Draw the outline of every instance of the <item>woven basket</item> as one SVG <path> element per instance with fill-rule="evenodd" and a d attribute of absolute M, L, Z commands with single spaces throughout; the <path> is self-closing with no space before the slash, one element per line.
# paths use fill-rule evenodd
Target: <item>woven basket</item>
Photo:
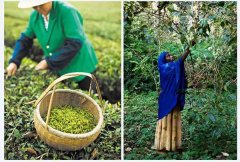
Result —
<path fill-rule="evenodd" d="M 92 79 L 90 85 L 89 93 L 91 93 L 91 84 L 94 80 L 97 90 L 98 96 L 102 104 L 102 99 L 98 84 L 94 75 L 86 73 L 70 73 L 64 75 L 57 79 L 46 89 L 35 103 L 36 109 L 34 112 L 34 123 L 37 133 L 42 140 L 49 145 L 56 149 L 66 151 L 72 151 L 79 150 L 87 146 L 93 142 L 97 138 L 100 133 L 103 122 L 103 113 L 100 107 L 95 100 L 88 95 L 74 90 L 64 89 L 59 89 L 55 90 L 56 88 L 56 84 L 66 79 L 71 78 L 82 75 L 90 77 Z M 48 125 L 49 120 L 52 106 L 63 106 L 68 105 L 72 106 L 86 109 L 89 113 L 93 114 L 94 118 L 98 121 L 96 127 L 92 131 L 82 134 L 74 134 L 62 132 L 53 128 Z M 46 122 L 43 120 L 43 116 L 46 116 L 47 113 L 47 117 Z M 52 92 L 50 90 L 53 88 Z"/>

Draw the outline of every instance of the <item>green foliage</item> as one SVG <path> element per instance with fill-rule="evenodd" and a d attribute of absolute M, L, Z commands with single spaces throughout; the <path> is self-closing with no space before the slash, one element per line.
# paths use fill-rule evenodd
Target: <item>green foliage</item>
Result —
<path fill-rule="evenodd" d="M 53 107 L 50 114 L 49 121 L 48 125 L 57 130 L 68 133 L 79 134 L 86 133 L 92 131 L 95 127 L 97 122 L 93 115 L 83 108 L 74 107 L 66 105 L 65 106 L 59 107 Z M 44 121 L 46 121 L 46 115 L 44 118 Z"/>
<path fill-rule="evenodd" d="M 67 152 L 55 150 L 47 145 L 38 138 L 35 132 L 33 121 L 33 115 L 34 109 L 32 101 L 35 101 L 47 87 L 51 83 L 56 79 L 56 76 L 46 71 L 35 71 L 34 68 L 36 63 L 28 59 L 24 59 L 17 75 L 12 77 L 5 77 L 4 98 L 4 142 L 4 153 L 5 159 L 120 159 L 121 137 L 120 132 L 121 122 L 120 111 L 121 109 L 119 104 L 111 104 L 104 100 L 103 103 L 105 112 L 104 115 L 104 124 L 100 135 L 91 145 L 79 151 Z M 65 84 L 59 84 L 56 88 L 68 88 L 80 91 L 75 83 L 70 82 Z M 36 153 L 32 154 L 29 150 L 35 149 Z M 99 103 L 100 103 L 96 96 L 91 96 Z"/>
<path fill-rule="evenodd" d="M 136 94 L 125 90 L 125 103 L 124 107 L 125 113 L 125 122 L 124 130 L 125 146 L 125 159 L 152 159 L 164 159 L 162 160 L 171 159 L 188 160 L 205 159 L 237 159 L 237 133 L 236 126 L 237 128 L 236 111 L 236 92 L 232 93 L 226 92 L 220 95 L 216 95 L 214 91 L 210 89 L 203 89 L 192 95 L 187 95 L 186 106 L 182 112 L 183 150 L 182 152 L 168 152 L 161 154 L 154 150 L 151 150 L 151 146 L 153 145 L 157 118 L 158 93 L 154 92 Z M 228 157 L 223 157 L 222 152 L 229 153 Z M 131 148 L 131 151 L 126 150 L 127 147 Z M 189 90 L 193 92 L 193 89 Z M 210 97 L 213 100 L 209 100 Z"/>
<path fill-rule="evenodd" d="M 143 91 L 154 90 L 159 91 L 159 77 L 157 69 L 157 58 L 160 52 L 167 51 L 174 55 L 176 59 L 181 55 L 193 39 L 197 42 L 197 46 L 191 47 L 191 59 L 187 59 L 186 65 L 189 87 L 201 87 L 205 88 L 214 86 L 219 89 L 223 89 L 223 86 L 228 82 L 233 82 L 236 78 L 236 70 L 237 64 L 236 60 L 237 52 L 237 41 L 236 2 L 151 2 L 147 5 L 144 5 L 140 2 L 124 2 L 124 52 L 125 56 L 124 63 L 124 75 L 125 87 L 131 91 Z"/>
<path fill-rule="evenodd" d="M 173 159 L 192 160 L 201 159 L 236 159 L 237 154 L 236 113 L 236 105 L 237 49 L 237 17 L 236 2 L 144 2 L 124 2 L 124 5 L 124 72 L 125 94 L 124 98 L 125 124 L 124 130 L 125 146 L 125 159 Z M 157 59 L 160 52 L 167 51 L 174 55 L 177 60 L 184 52 L 187 46 L 190 46 L 191 53 L 189 58 L 185 62 L 188 85 L 185 108 L 182 112 L 183 136 L 183 152 L 173 152 L 159 153 L 151 148 L 154 142 L 155 129 L 157 120 L 158 98 L 160 90 L 158 69 L 157 64 Z M 194 39 L 197 44 L 192 48 L 190 42 Z"/>
<path fill-rule="evenodd" d="M 121 86 L 121 33 L 121 3 L 111 2 L 102 3 L 94 2 L 71 2 L 72 5 L 78 9 L 83 17 L 84 30 L 85 30 L 87 36 L 92 43 L 96 52 L 99 61 L 98 68 L 96 73 L 100 80 L 99 82 L 103 92 L 103 96 L 107 98 L 110 102 L 115 103 L 120 100 L 120 91 L 119 87 Z M 20 35 L 25 29 L 28 23 L 28 20 L 32 9 L 24 9 L 24 10 L 17 8 L 17 2 L 4 2 L 5 8 L 4 12 L 5 16 L 4 21 L 5 28 L 4 29 L 4 38 L 5 46 L 13 48 L 17 39 L 21 36 Z M 38 42 L 35 39 L 33 49 L 29 52 L 31 53 L 28 57 L 36 61 L 40 61 L 42 58 L 42 51 Z M 96 12 L 90 12 L 94 10 Z"/>

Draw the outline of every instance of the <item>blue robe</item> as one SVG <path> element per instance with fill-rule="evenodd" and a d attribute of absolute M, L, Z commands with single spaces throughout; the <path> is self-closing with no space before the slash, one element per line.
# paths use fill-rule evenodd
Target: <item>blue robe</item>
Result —
<path fill-rule="evenodd" d="M 178 105 L 180 106 L 180 110 L 184 110 L 183 109 L 185 102 L 185 97 L 186 83 L 185 72 L 184 63 L 181 57 L 177 61 L 173 62 L 166 62 L 165 57 L 167 54 L 167 52 L 163 52 L 159 55 L 158 60 L 158 69 L 160 74 L 160 78 L 161 92 L 159 96 L 158 102 L 159 106 L 158 111 L 158 119 L 162 119 L 163 117 L 167 115 Z"/>

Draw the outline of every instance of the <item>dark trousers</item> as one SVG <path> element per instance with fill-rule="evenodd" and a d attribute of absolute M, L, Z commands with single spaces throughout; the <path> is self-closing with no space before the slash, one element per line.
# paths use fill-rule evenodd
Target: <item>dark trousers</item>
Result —
<path fill-rule="evenodd" d="M 82 89 L 83 90 L 89 90 L 91 81 L 91 78 L 86 76 L 84 79 L 76 83 L 78 83 L 78 88 Z M 95 92 L 95 86 L 94 88 L 95 84 L 93 82 L 92 87 L 92 88 Z M 92 74 L 97 78 L 96 75 L 96 69 Z"/>

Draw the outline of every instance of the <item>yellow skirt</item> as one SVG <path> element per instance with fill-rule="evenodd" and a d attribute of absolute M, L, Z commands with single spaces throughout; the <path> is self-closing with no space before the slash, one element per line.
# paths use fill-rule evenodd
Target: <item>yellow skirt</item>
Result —
<path fill-rule="evenodd" d="M 159 120 L 158 120 L 156 128 L 155 136 L 154 149 L 159 150 L 176 151 L 177 149 L 181 149 L 181 140 L 182 136 L 181 127 L 181 116 L 180 107 L 178 106 L 172 110 L 168 115 L 163 118 Z"/>

